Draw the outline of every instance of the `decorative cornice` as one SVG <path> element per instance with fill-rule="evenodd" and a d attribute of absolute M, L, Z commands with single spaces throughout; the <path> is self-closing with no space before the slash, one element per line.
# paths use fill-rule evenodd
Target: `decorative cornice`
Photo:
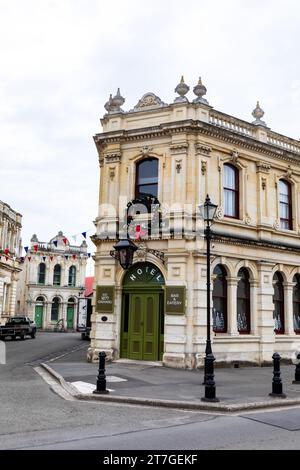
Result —
<path fill-rule="evenodd" d="M 224 129 L 205 122 L 192 120 L 188 120 L 170 123 L 160 124 L 161 125 L 131 130 L 126 130 L 109 132 L 95 135 L 94 139 L 97 146 L 105 144 L 129 142 L 153 139 L 154 138 L 169 137 L 175 134 L 186 133 L 186 134 L 199 135 L 199 134 L 215 138 L 220 141 L 228 143 L 233 146 L 238 145 L 245 149 L 293 163 L 296 162 L 299 164 L 299 155 L 293 151 L 273 146 L 272 144 L 259 141 L 250 136 L 246 136 L 236 133 L 232 130 Z"/>
<path fill-rule="evenodd" d="M 267 163 L 262 161 L 257 161 L 256 163 L 257 171 L 262 173 L 269 174 L 271 166 Z"/>
<path fill-rule="evenodd" d="M 113 153 L 107 154 L 105 156 L 105 163 L 120 163 L 121 159 L 121 153 L 117 152 Z"/>
<path fill-rule="evenodd" d="M 196 155 L 200 155 L 209 156 L 210 152 L 211 154 L 212 149 L 211 147 L 201 143 L 195 143 L 195 149 Z"/>
<path fill-rule="evenodd" d="M 187 144 L 189 143 L 179 143 L 181 144 L 176 144 L 170 145 L 170 153 L 173 154 L 178 154 L 187 153 L 189 145 Z"/>

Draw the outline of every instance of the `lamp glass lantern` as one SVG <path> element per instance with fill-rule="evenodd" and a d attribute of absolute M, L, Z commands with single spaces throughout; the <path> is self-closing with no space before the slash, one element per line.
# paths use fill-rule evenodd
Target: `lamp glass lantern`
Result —
<path fill-rule="evenodd" d="M 138 248 L 130 239 L 123 239 L 118 241 L 118 242 L 114 247 L 114 248 L 118 254 L 119 263 L 124 270 L 126 270 L 132 266 L 134 253 Z"/>
<path fill-rule="evenodd" d="M 209 196 L 207 195 L 205 202 L 205 203 L 199 206 L 199 210 L 201 218 L 205 221 L 207 225 L 210 225 L 214 219 L 217 208 L 217 205 L 212 203 L 210 200 Z"/>

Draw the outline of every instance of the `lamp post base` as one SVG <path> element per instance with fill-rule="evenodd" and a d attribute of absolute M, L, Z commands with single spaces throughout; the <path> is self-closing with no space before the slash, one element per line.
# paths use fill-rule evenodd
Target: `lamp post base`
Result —
<path fill-rule="evenodd" d="M 206 402 L 219 402 L 221 401 L 217 398 L 207 398 L 203 397 L 202 396 L 201 401 Z"/>
<path fill-rule="evenodd" d="M 101 390 L 103 391 L 98 390 L 94 390 L 93 393 L 94 394 L 109 394 L 109 390 Z"/>

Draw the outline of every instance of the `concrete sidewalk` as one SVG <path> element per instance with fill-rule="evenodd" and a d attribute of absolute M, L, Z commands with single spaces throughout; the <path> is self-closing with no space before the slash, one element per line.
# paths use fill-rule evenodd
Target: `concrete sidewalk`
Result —
<path fill-rule="evenodd" d="M 270 397 L 269 394 L 272 390 L 272 367 L 263 367 L 215 368 L 216 394 L 220 401 L 219 403 L 210 403 L 202 402 L 200 398 L 204 396 L 203 375 L 203 370 L 186 370 L 167 368 L 153 363 L 137 362 L 121 360 L 106 365 L 106 373 L 107 387 L 111 392 L 107 395 L 96 395 L 91 392 L 96 388 L 97 365 L 83 362 L 81 357 L 62 358 L 57 361 L 51 361 L 43 367 L 74 397 L 81 400 L 90 400 L 111 401 L 156 406 L 165 406 L 174 408 L 230 412 L 242 410 L 300 405 L 300 384 L 293 384 L 295 369 L 295 365 L 285 365 L 281 366 L 283 388 L 286 398 L 278 398 Z"/>

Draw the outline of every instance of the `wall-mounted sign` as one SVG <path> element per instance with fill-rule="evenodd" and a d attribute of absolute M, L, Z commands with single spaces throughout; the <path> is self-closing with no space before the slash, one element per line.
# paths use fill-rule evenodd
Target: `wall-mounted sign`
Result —
<path fill-rule="evenodd" d="M 181 315 L 185 314 L 185 308 L 186 288 L 183 286 L 167 286 L 165 289 L 165 314 L 176 314 Z"/>
<path fill-rule="evenodd" d="M 114 309 L 114 286 L 97 286 L 96 289 L 96 312 L 101 313 L 113 313 Z"/>

